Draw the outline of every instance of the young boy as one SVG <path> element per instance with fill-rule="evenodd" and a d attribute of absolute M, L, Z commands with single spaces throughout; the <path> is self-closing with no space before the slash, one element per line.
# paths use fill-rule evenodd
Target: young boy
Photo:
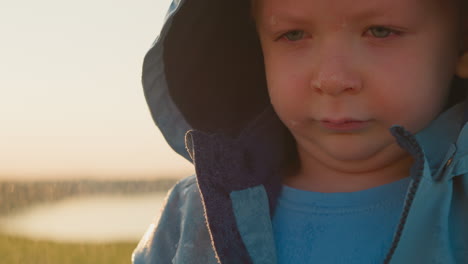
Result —
<path fill-rule="evenodd" d="M 174 2 L 160 36 L 145 58 L 143 80 L 146 95 L 153 117 L 171 146 L 195 165 L 196 175 L 180 181 L 171 191 L 161 217 L 146 233 L 133 254 L 133 263 L 443 263 L 468 263 L 468 130 L 466 126 L 465 85 L 463 78 L 468 78 L 468 28 L 465 16 L 467 0 L 257 0 L 245 1 L 183 0 Z"/>

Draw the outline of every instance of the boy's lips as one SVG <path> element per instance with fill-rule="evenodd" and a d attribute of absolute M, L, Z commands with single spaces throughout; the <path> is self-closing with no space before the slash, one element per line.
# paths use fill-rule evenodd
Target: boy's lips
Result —
<path fill-rule="evenodd" d="M 321 119 L 319 123 L 324 128 L 328 130 L 339 132 L 351 132 L 365 128 L 369 125 L 370 121 L 371 120 L 360 120 L 349 118 L 342 118 L 340 119 Z"/>

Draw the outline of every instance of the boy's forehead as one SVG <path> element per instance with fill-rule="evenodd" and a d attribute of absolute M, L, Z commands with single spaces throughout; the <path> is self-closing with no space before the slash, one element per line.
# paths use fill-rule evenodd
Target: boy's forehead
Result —
<path fill-rule="evenodd" d="M 330 14 L 346 19 L 363 19 L 375 17 L 405 17 L 409 19 L 422 14 L 426 17 L 432 13 L 440 13 L 449 6 L 447 2 L 455 2 L 452 0 L 448 1 L 444 0 L 349 0 L 256 0 L 259 1 L 260 13 L 263 18 L 268 18 L 269 24 L 278 22 L 284 19 L 310 19 L 311 15 Z"/>

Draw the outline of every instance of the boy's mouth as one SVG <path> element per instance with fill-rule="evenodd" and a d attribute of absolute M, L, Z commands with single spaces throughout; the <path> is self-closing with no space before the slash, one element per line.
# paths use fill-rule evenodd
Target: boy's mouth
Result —
<path fill-rule="evenodd" d="M 345 118 L 341 119 L 324 119 L 320 120 L 320 123 L 322 127 L 328 130 L 339 132 L 351 132 L 363 129 L 369 125 L 370 121 L 366 120 L 359 120 L 348 118 Z"/>

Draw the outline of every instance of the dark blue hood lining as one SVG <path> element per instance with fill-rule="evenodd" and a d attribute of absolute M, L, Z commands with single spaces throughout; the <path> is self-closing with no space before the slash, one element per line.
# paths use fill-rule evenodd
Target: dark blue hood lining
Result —
<path fill-rule="evenodd" d="M 188 123 L 195 129 L 207 132 L 219 132 L 231 135 L 237 135 L 241 129 L 263 110 L 269 104 L 264 69 L 263 58 L 254 23 L 250 16 L 250 0 L 229 1 L 225 0 L 205 0 L 201 1 L 187 0 L 173 18 L 171 27 L 164 41 L 164 62 L 167 83 L 171 97 L 184 116 Z"/>
<path fill-rule="evenodd" d="M 209 134 L 199 131 L 190 131 L 186 137 L 186 143 L 195 165 L 198 184 L 203 201 L 208 226 L 215 246 L 215 250 L 221 263 L 253 263 L 242 239 L 237 225 L 230 194 L 234 191 L 260 186 L 264 187 L 268 197 L 270 213 L 273 214 L 277 198 L 280 190 L 282 173 L 281 168 L 285 167 L 285 163 L 293 156 L 287 154 L 292 152 L 290 138 L 288 132 L 276 115 L 271 107 L 268 107 L 260 116 L 249 125 L 239 137 L 233 138 L 220 134 Z"/>

